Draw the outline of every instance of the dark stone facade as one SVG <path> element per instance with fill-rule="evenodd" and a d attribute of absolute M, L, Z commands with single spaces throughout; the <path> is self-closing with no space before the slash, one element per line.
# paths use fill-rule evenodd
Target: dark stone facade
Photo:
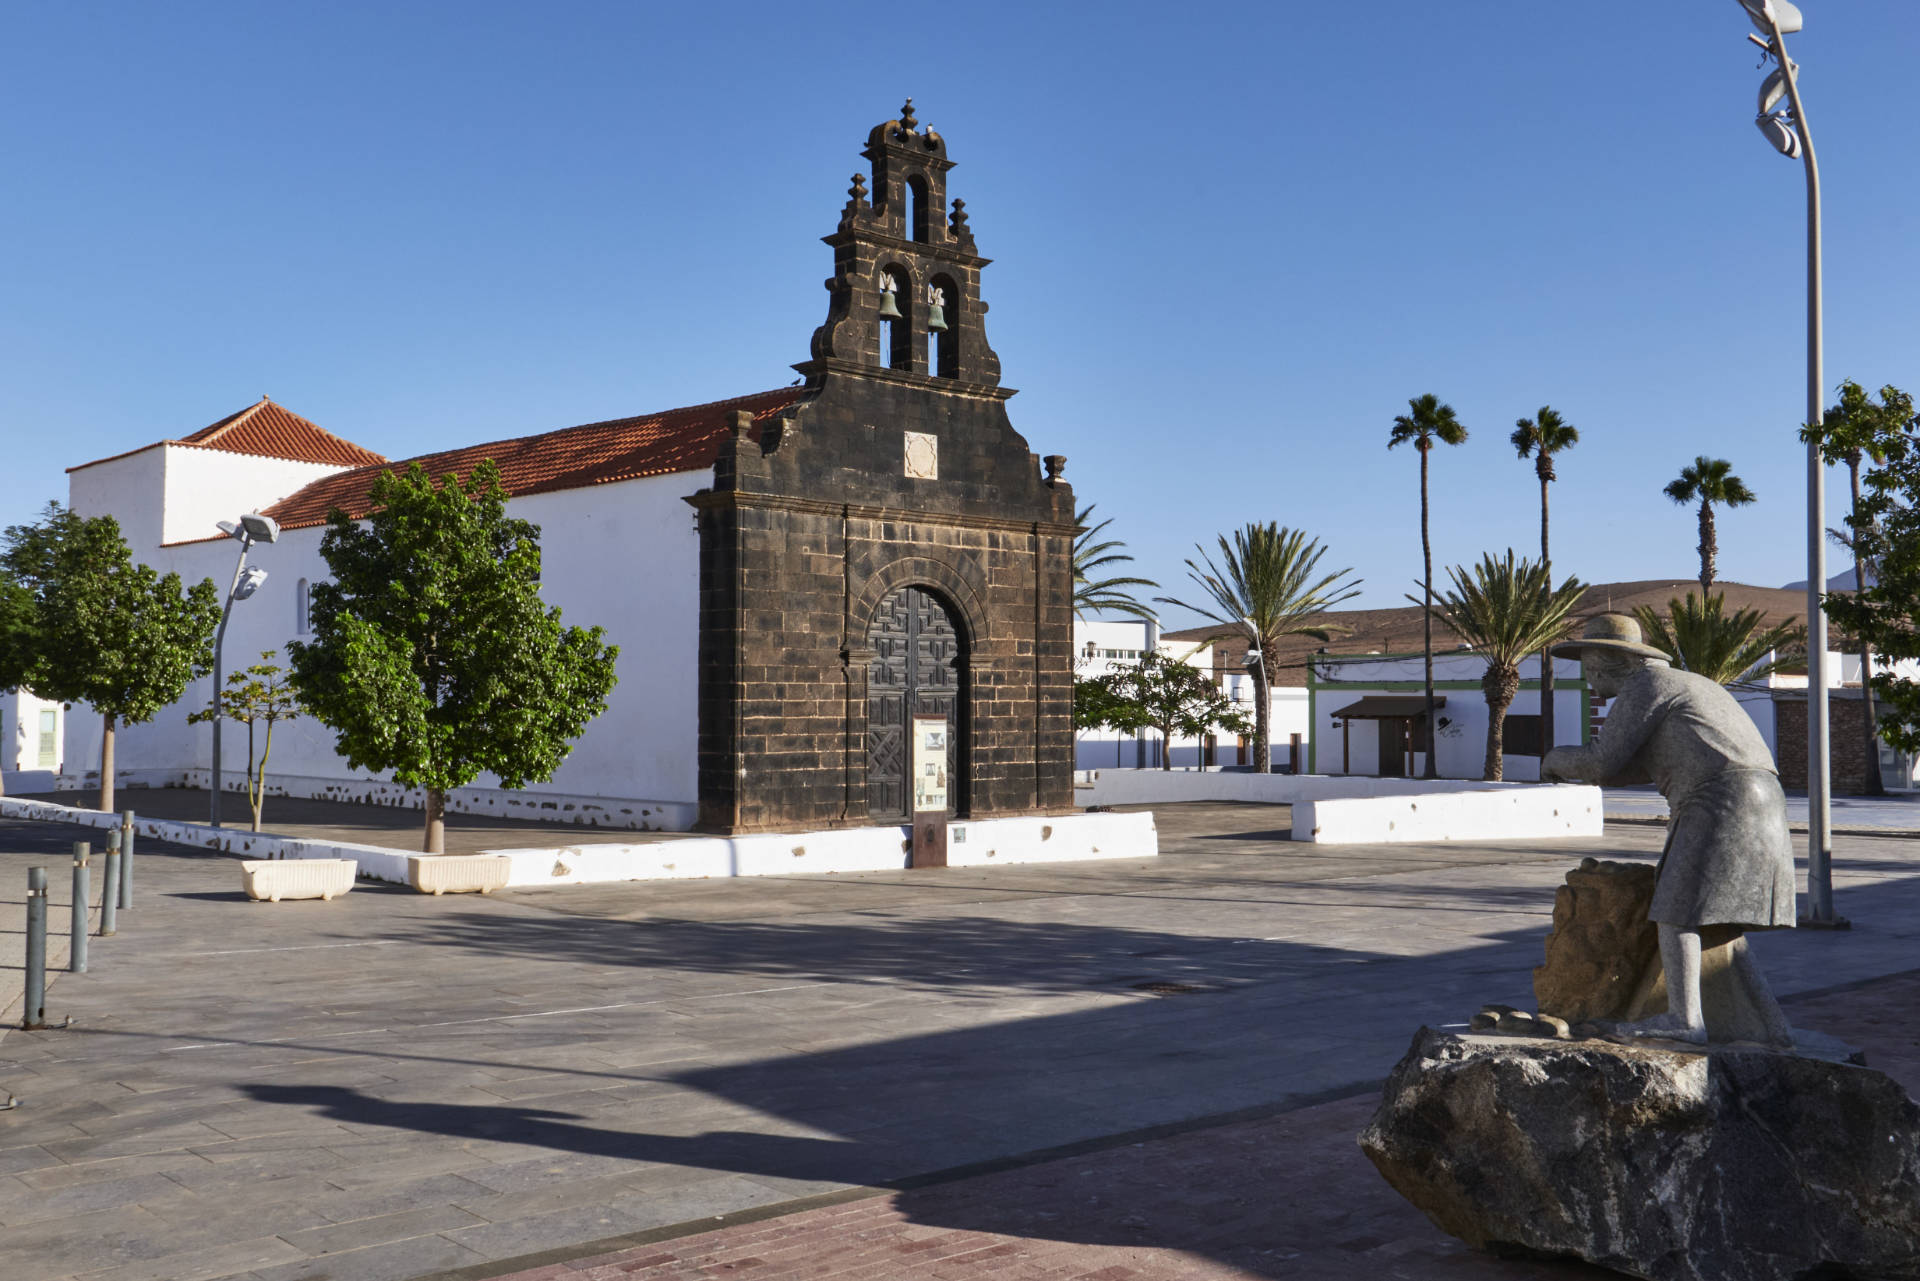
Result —
<path fill-rule="evenodd" d="M 1865 700 L 1859 688 L 1829 689 L 1829 759 L 1831 792 L 1840 795 L 1859 795 L 1867 792 L 1867 760 L 1864 737 Z M 1783 787 L 1803 790 L 1807 787 L 1808 731 L 1807 696 L 1803 691 L 1774 694 L 1776 763 Z"/>
<path fill-rule="evenodd" d="M 802 364 L 807 396 L 775 420 L 758 423 L 742 412 L 715 466 L 715 486 L 694 496 L 701 537 L 699 827 L 725 833 L 905 822 L 904 717 L 946 714 L 951 745 L 949 813 L 963 817 L 1063 811 L 1072 808 L 1071 670 L 1073 494 L 1060 475 L 1065 459 L 1040 460 L 1008 422 L 998 360 L 985 337 L 979 258 L 961 201 L 946 202 L 947 149 L 938 134 L 918 129 L 909 104 L 902 117 L 873 129 L 864 154 L 872 165 L 872 201 L 859 175 L 834 233 L 829 312 Z M 948 327 L 934 340 L 928 331 L 936 301 Z"/>

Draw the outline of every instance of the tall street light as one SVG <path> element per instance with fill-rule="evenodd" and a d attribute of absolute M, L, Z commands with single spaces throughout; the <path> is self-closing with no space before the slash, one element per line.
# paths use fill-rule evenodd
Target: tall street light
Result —
<path fill-rule="evenodd" d="M 213 673 L 213 719 L 210 814 L 210 825 L 221 827 L 222 769 L 222 725 L 225 718 L 221 702 L 223 693 L 222 654 L 225 633 L 233 604 L 254 594 L 267 578 L 266 570 L 245 564 L 253 543 L 275 543 L 279 534 L 277 523 L 269 517 L 251 513 L 242 516 L 237 524 L 225 521 L 217 522 L 218 528 L 241 543 L 241 550 L 216 634 Z"/>
<path fill-rule="evenodd" d="M 1808 678 L 1807 778 L 1809 809 L 1807 925 L 1844 929 L 1849 922 L 1834 913 L 1831 872 L 1829 702 L 1826 675 L 1827 627 L 1821 601 L 1826 587 L 1824 466 L 1816 431 L 1823 423 L 1822 279 L 1819 176 L 1815 153 L 1797 79 L 1797 66 L 1788 58 L 1783 35 L 1801 31 L 1803 18 L 1789 0 L 1738 0 L 1744 10 L 1766 36 L 1748 34 L 1775 65 L 1760 87 L 1756 125 L 1780 154 L 1803 161 L 1807 196 L 1807 425 L 1814 429 L 1808 444 L 1807 612 Z"/>

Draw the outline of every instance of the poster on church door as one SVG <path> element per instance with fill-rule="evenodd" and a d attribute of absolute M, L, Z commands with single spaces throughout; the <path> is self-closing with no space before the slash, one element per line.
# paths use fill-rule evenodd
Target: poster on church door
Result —
<path fill-rule="evenodd" d="M 914 717 L 912 742 L 913 808 L 915 813 L 944 812 L 948 807 L 948 726 L 945 717 Z"/>

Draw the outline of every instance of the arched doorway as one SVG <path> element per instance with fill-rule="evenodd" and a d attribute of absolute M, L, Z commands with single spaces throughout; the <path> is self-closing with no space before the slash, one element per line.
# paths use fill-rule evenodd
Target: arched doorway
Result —
<path fill-rule="evenodd" d="M 963 644 L 952 616 L 938 596 L 918 586 L 900 587 L 881 602 L 868 631 L 867 643 L 873 654 L 868 680 L 867 787 L 870 817 L 877 822 L 906 821 L 911 791 L 908 775 L 910 722 L 914 716 L 945 716 L 947 721 L 949 813 L 962 812 L 966 803 L 966 759 L 961 682 Z"/>

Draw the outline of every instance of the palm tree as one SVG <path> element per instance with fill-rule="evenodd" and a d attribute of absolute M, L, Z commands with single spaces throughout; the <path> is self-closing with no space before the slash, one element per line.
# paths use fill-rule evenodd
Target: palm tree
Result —
<path fill-rule="evenodd" d="M 1862 520 L 1861 466 L 1869 458 L 1877 465 L 1886 462 L 1885 442 L 1897 438 L 1904 425 L 1915 420 L 1912 397 L 1891 385 L 1882 388 L 1877 406 L 1859 383 L 1849 379 L 1840 384 L 1841 403 L 1827 410 L 1821 427 L 1802 426 L 1802 442 L 1819 444 L 1826 463 L 1845 462 L 1849 469 L 1852 527 Z M 1859 642 L 1864 713 L 1862 721 L 1866 795 L 1884 795 L 1884 784 L 1879 770 L 1878 727 L 1871 678 L 1871 647 L 1863 637 Z M 1865 590 L 1871 571 L 1852 532 L 1841 540 L 1853 551 L 1855 593 Z"/>
<path fill-rule="evenodd" d="M 1549 406 L 1542 406 L 1533 419 L 1522 418 L 1516 421 L 1516 428 L 1510 439 L 1521 459 L 1533 456 L 1540 485 L 1542 565 L 1547 581 L 1551 583 L 1551 567 L 1549 529 L 1549 484 L 1557 478 L 1552 456 L 1574 446 L 1579 440 L 1579 431 Z M 1540 657 L 1541 703 L 1541 738 L 1544 749 L 1550 749 L 1556 742 L 1554 719 L 1554 673 L 1552 656 L 1544 651 Z"/>
<path fill-rule="evenodd" d="M 1755 502 L 1755 495 L 1739 477 L 1732 475 L 1730 462 L 1701 455 L 1681 471 L 1679 477 L 1665 486 L 1663 491 L 1675 504 L 1684 505 L 1698 501 L 1699 551 L 1701 559 L 1700 579 L 1703 598 L 1711 593 L 1717 553 L 1717 542 L 1712 508 L 1716 502 L 1731 508 Z"/>
<path fill-rule="evenodd" d="M 1510 548 L 1501 560 L 1486 554 L 1470 574 L 1462 567 L 1449 567 L 1454 590 L 1444 592 L 1437 608 L 1428 607 L 1429 618 L 1436 617 L 1486 659 L 1481 685 L 1490 711 L 1483 778 L 1487 781 L 1503 780 L 1503 730 L 1507 712 L 1520 687 L 1520 661 L 1565 637 L 1572 612 L 1586 586 L 1571 576 L 1557 589 L 1553 587 L 1544 565 L 1519 557 Z"/>
<path fill-rule="evenodd" d="M 1218 538 L 1220 565 L 1198 545 L 1199 561 L 1186 560 L 1190 577 L 1204 589 L 1206 605 L 1193 605 L 1171 598 L 1155 598 L 1160 603 L 1180 606 L 1222 625 L 1221 635 L 1244 632 L 1251 640 L 1248 668 L 1253 677 L 1255 712 L 1255 770 L 1263 774 L 1270 771 L 1270 683 L 1280 642 L 1287 636 L 1303 635 L 1325 642 L 1344 629 L 1315 618 L 1358 594 L 1359 579 L 1342 580 L 1352 571 L 1345 568 L 1319 576 L 1317 566 L 1327 550 L 1303 532 L 1269 523 L 1250 525 Z"/>
<path fill-rule="evenodd" d="M 1094 573 L 1110 565 L 1132 561 L 1133 557 L 1117 550 L 1126 546 L 1121 540 L 1094 541 L 1112 518 L 1088 525 L 1096 505 L 1090 503 L 1076 514 L 1076 525 L 1080 526 L 1073 549 L 1074 614 L 1083 620 L 1089 612 L 1112 611 L 1149 619 L 1156 617 L 1152 611 L 1137 601 L 1127 589 L 1133 587 L 1157 588 L 1157 582 L 1138 577 L 1093 578 Z"/>
<path fill-rule="evenodd" d="M 1409 401 L 1411 413 L 1395 417 L 1388 445 L 1389 449 L 1408 442 L 1413 443 L 1420 456 L 1421 533 L 1423 555 L 1423 609 L 1425 674 L 1426 778 L 1437 778 L 1432 633 L 1432 561 L 1429 528 L 1429 455 L 1436 439 L 1449 445 L 1459 445 L 1467 439 L 1468 431 L 1458 420 L 1452 407 L 1439 401 L 1435 395 L 1428 393 Z"/>
<path fill-rule="evenodd" d="M 1743 609 L 1726 615 L 1724 594 L 1715 593 L 1702 599 L 1689 592 L 1684 599 L 1671 598 L 1665 615 L 1644 604 L 1632 610 L 1649 644 L 1670 654 L 1681 667 L 1725 686 L 1744 679 L 1757 680 L 1775 671 L 1799 665 L 1805 661 L 1805 630 L 1794 621 L 1763 628 L 1764 617 L 1759 610 Z"/>

